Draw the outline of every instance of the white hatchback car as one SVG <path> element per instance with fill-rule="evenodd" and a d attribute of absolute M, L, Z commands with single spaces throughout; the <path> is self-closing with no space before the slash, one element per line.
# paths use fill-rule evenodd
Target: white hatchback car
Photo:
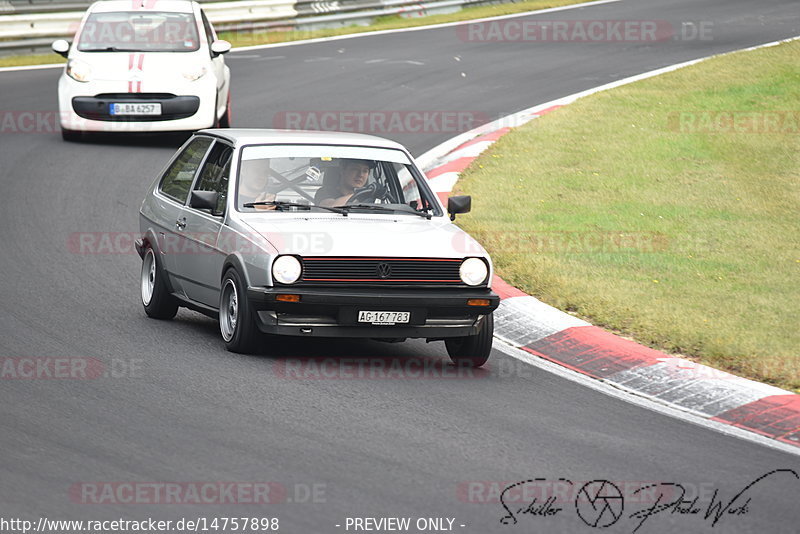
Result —
<path fill-rule="evenodd" d="M 58 86 L 59 109 L 63 137 L 69 141 L 84 132 L 135 132 L 193 131 L 214 126 L 230 127 L 230 72 L 222 56 L 231 49 L 230 43 L 217 39 L 215 31 L 198 3 L 190 0 L 160 0 L 156 2 L 140 2 L 136 0 L 102 0 L 91 5 L 82 19 L 71 46 L 65 39 L 54 42 L 51 48 L 68 59 Z"/>

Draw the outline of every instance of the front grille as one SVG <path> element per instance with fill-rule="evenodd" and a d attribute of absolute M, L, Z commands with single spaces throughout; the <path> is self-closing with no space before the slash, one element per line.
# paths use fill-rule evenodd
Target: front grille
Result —
<path fill-rule="evenodd" d="M 303 272 L 300 283 L 307 285 L 432 285 L 464 285 L 458 274 L 462 259 L 400 258 L 328 257 L 308 257 L 303 259 Z"/>

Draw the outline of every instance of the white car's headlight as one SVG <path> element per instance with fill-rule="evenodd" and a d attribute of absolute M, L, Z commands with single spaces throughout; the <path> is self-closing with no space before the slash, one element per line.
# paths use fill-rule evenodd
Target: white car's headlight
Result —
<path fill-rule="evenodd" d="M 86 82 L 90 81 L 91 73 L 91 68 L 87 63 L 73 59 L 68 61 L 66 68 L 67 75 L 78 82 Z"/>
<path fill-rule="evenodd" d="M 302 272 L 302 266 L 299 260 L 294 256 L 287 255 L 285 256 L 280 256 L 273 262 L 272 270 L 273 278 L 278 282 L 284 284 L 292 284 L 298 280 Z"/>
<path fill-rule="evenodd" d="M 464 260 L 461 264 L 459 272 L 461 280 L 466 284 L 472 286 L 478 285 L 485 281 L 488 273 L 488 268 L 486 263 L 482 259 L 473 257 Z"/>
<path fill-rule="evenodd" d="M 190 81 L 195 81 L 199 79 L 205 75 L 207 71 L 205 67 L 199 66 L 185 71 L 183 73 L 184 78 Z"/>

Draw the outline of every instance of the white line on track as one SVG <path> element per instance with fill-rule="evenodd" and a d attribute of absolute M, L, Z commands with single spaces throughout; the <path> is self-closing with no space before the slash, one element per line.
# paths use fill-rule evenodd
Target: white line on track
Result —
<path fill-rule="evenodd" d="M 734 437 L 800 457 L 800 448 L 745 430 L 726 424 L 717 422 L 698 415 L 690 411 L 679 409 L 673 405 L 667 404 L 632 390 L 625 389 L 601 379 L 596 379 L 573 371 L 552 362 L 535 356 L 511 345 L 495 337 L 493 348 L 515 359 L 612 397 L 648 410 L 665 415 Z"/>

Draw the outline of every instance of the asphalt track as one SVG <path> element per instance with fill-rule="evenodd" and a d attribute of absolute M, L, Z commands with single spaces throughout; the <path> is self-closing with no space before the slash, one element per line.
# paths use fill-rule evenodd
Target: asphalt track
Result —
<path fill-rule="evenodd" d="M 0 132 L 2 318 L 1 355 L 5 357 L 90 357 L 117 366 L 120 376 L 85 380 L 3 380 L 0 384 L 0 514 L 3 518 L 116 519 L 245 516 L 280 517 L 282 532 L 340 532 L 347 516 L 455 517 L 455 530 L 466 532 L 591 532 L 568 502 L 555 517 L 522 517 L 517 525 L 502 525 L 503 508 L 496 502 L 470 502 L 462 491 L 470 481 L 497 481 L 497 485 L 534 478 L 682 483 L 699 491 L 704 510 L 715 488 L 726 502 L 758 476 L 777 468 L 800 469 L 797 457 L 647 410 L 521 363 L 496 350 L 488 372 L 464 379 L 303 380 L 283 378 L 279 370 L 282 357 L 405 358 L 445 362 L 442 344 L 283 340 L 259 356 L 242 356 L 225 352 L 213 321 L 185 311 L 170 323 L 145 319 L 138 296 L 139 257 L 134 254 L 77 254 L 67 243 L 75 232 L 134 232 L 137 227 L 137 210 L 147 186 L 175 148 L 175 140 L 153 139 L 67 144 L 57 134 Z M 471 110 L 492 118 L 631 75 L 682 61 L 800 35 L 800 11 L 795 0 L 625 0 L 615 3 L 541 16 L 553 20 L 613 19 L 712 22 L 712 39 L 653 43 L 485 43 L 461 41 L 453 27 L 230 54 L 237 127 L 269 127 L 281 111 L 372 110 Z M 74 484 L 97 482 L 275 481 L 288 489 L 291 502 L 267 505 L 81 504 L 69 495 Z M 715 526 L 695 515 L 663 513 L 648 520 L 638 532 L 744 532 L 797 533 L 799 481 L 781 473 L 751 489 L 747 514 L 726 517 Z M 2 110 L 54 111 L 57 69 L 0 73 Z M 452 136 L 453 131 L 386 135 L 408 145 L 416 155 Z M 637 522 L 625 517 L 605 532 L 632 532 Z M 325 492 L 304 503 L 304 488 L 315 484 Z"/>

